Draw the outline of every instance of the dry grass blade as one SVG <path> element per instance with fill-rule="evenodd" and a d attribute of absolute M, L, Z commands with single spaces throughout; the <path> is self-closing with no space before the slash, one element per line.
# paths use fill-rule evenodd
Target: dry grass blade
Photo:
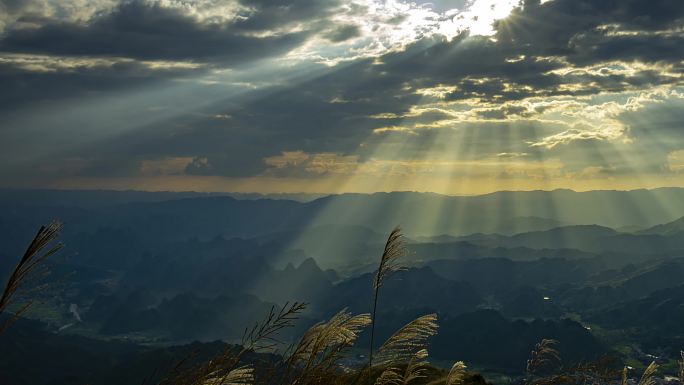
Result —
<path fill-rule="evenodd" d="M 288 359 L 289 368 L 299 367 L 300 371 L 300 377 L 297 383 L 302 383 L 304 378 L 314 375 L 319 376 L 323 373 L 329 371 L 340 358 L 343 350 L 353 345 L 361 331 L 371 323 L 370 314 L 364 314 L 353 316 L 345 309 L 336 314 L 328 322 L 315 324 L 306 332 Z"/>
<path fill-rule="evenodd" d="M 206 379 L 204 381 L 202 385 L 249 385 L 253 383 L 254 379 L 254 371 L 252 367 L 248 366 L 244 366 L 232 370 L 223 376 L 218 376 L 215 372 Z"/>
<path fill-rule="evenodd" d="M 262 322 L 255 323 L 251 329 L 245 329 L 242 341 L 242 345 L 247 350 L 259 350 L 272 349 L 281 343 L 276 337 L 277 333 L 286 328 L 292 327 L 298 318 L 298 314 L 302 312 L 307 306 L 307 304 L 298 302 L 293 302 L 292 304 L 286 303 L 277 313 L 274 306 L 270 309 L 269 313 Z"/>
<path fill-rule="evenodd" d="M 461 361 L 459 361 L 454 363 L 447 376 L 446 383 L 445 385 L 461 385 L 464 383 L 467 366 Z"/>
<path fill-rule="evenodd" d="M 638 385 L 655 385 L 656 383 L 654 376 L 658 369 L 658 365 L 654 361 L 650 363 L 650 364 L 645 370 L 640 379 L 638 383 Z"/>
<path fill-rule="evenodd" d="M 332 317 L 329 321 L 316 324 L 307 330 L 286 361 L 286 367 L 280 383 L 297 384 L 320 383 L 334 377 L 335 373 L 341 369 L 337 363 L 343 356 L 345 350 L 354 344 L 360 332 L 371 323 L 369 314 L 364 314 L 353 316 L 345 309 Z"/>
<path fill-rule="evenodd" d="M 405 371 L 403 384 L 408 384 L 415 380 L 427 377 L 426 376 L 426 369 L 428 364 L 424 360 L 428 357 L 428 353 L 426 349 L 422 349 L 415 353 L 413 359 L 409 363 Z"/>
<path fill-rule="evenodd" d="M 396 226 L 391 232 L 386 242 L 380 262 L 373 281 L 373 288 L 374 294 L 373 298 L 372 317 L 368 367 L 373 367 L 373 358 L 375 335 L 375 328 L 377 309 L 379 294 L 379 290 L 385 278 L 394 272 L 404 270 L 406 268 L 399 264 L 398 260 L 407 253 L 404 245 L 403 238 L 400 227 Z"/>
<path fill-rule="evenodd" d="M 373 282 L 373 289 L 378 290 L 387 276 L 394 272 L 404 270 L 406 268 L 399 264 L 398 260 L 406 254 L 406 250 L 404 246 L 403 237 L 400 227 L 396 227 L 391 232 L 387 239 L 380 263 Z"/>
<path fill-rule="evenodd" d="M 401 328 L 388 338 L 382 346 L 378 350 L 378 364 L 384 364 L 405 362 L 411 359 L 420 350 L 426 348 L 426 340 L 437 333 L 438 326 L 436 314 L 430 314 L 419 317 Z"/>
<path fill-rule="evenodd" d="M 250 384 L 254 381 L 253 368 L 245 366 L 233 370 L 229 372 L 227 376 L 225 376 L 223 384 L 227 385 Z"/>
<path fill-rule="evenodd" d="M 679 377 L 680 384 L 684 384 L 684 351 L 680 351 L 680 356 L 681 358 L 679 362 L 678 379 Z"/>
<path fill-rule="evenodd" d="M 415 353 L 402 373 L 401 369 L 396 367 L 390 367 L 384 370 L 382 374 L 376 380 L 375 385 L 407 385 L 419 379 L 426 377 L 427 362 L 424 360 L 428 357 L 428 353 L 426 349 L 421 349 Z"/>
<path fill-rule="evenodd" d="M 558 352 L 554 347 L 557 343 L 555 340 L 549 339 L 544 339 L 537 344 L 531 353 L 531 357 L 527 362 L 527 366 L 526 368 L 528 375 L 535 375 L 541 370 L 548 367 L 551 364 L 560 362 L 560 356 Z"/>
<path fill-rule="evenodd" d="M 224 354 L 218 357 L 218 362 L 229 362 L 228 369 L 232 370 L 238 365 L 244 355 L 248 352 L 257 350 L 272 349 L 281 343 L 277 338 L 277 334 L 283 329 L 294 326 L 294 321 L 298 320 L 298 314 L 302 312 L 308 305 L 304 303 L 294 302 L 291 304 L 286 303 L 277 313 L 274 307 L 272 307 L 265 319 L 261 322 L 256 324 L 250 329 L 246 329 L 242 341 L 242 348 L 237 354 L 233 355 L 230 349 L 227 349 Z"/>
<path fill-rule="evenodd" d="M 403 381 L 403 377 L 401 374 L 400 369 L 391 367 L 384 370 L 381 374 L 376 380 L 374 384 L 377 385 L 401 385 Z"/>
<path fill-rule="evenodd" d="M 0 300 L 0 314 L 7 311 L 8 307 L 13 304 L 16 298 L 30 279 L 47 272 L 43 267 L 43 262 L 62 248 L 62 244 L 53 244 L 59 234 L 61 223 L 54 221 L 48 225 L 41 227 L 31 242 L 10 276 L 6 284 Z M 9 321 L 0 327 L 0 333 L 32 305 L 30 301 L 22 306 L 17 310 Z"/>
<path fill-rule="evenodd" d="M 356 339 L 360 331 L 370 323 L 370 318 L 369 314 L 364 314 L 353 316 L 345 309 L 336 314 L 327 322 L 322 322 L 314 325 L 305 333 L 290 358 L 295 361 L 302 361 L 322 352 L 331 347 L 339 345 L 351 345 Z"/>
<path fill-rule="evenodd" d="M 253 375 L 253 367 L 238 367 L 244 356 L 249 352 L 262 349 L 269 349 L 278 345 L 277 334 L 283 329 L 293 326 L 294 321 L 298 318 L 298 314 L 307 307 L 304 303 L 295 302 L 291 304 L 286 303 L 278 312 L 273 306 L 264 320 L 245 330 L 241 346 L 226 346 L 223 351 L 201 365 L 181 371 L 178 365 L 174 369 L 174 373 L 160 382 L 159 385 L 208 385 L 246 384 L 252 382 L 239 382 L 239 375 L 247 375 L 247 368 Z M 228 381 L 229 375 L 233 378 L 232 382 Z"/>
<path fill-rule="evenodd" d="M 627 385 L 628 381 L 628 368 L 629 367 L 625 366 L 622 371 L 621 374 L 621 380 L 620 384 L 623 385 Z"/>

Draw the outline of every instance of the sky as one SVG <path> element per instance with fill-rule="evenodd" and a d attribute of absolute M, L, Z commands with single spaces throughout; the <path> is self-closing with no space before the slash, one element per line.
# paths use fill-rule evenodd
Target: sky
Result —
<path fill-rule="evenodd" d="M 574 190 L 651 188 L 684 184 L 684 0 L 445 0 L 423 1 L 377 0 L 0 0 L 0 188 L 120 189 L 194 191 L 341 193 L 404 190 L 473 195 L 495 191 L 569 188 Z"/>

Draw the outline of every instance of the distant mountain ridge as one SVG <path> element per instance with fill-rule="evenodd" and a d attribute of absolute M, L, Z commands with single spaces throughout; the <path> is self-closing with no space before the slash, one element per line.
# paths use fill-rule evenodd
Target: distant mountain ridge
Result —
<path fill-rule="evenodd" d="M 673 235 L 684 232 L 684 216 L 672 222 L 657 225 L 652 227 L 644 230 L 639 231 L 638 234 L 664 235 Z"/>
<path fill-rule="evenodd" d="M 281 200 L 291 200 L 303 202 L 308 202 L 330 194 L 291 193 L 244 193 L 222 192 L 196 192 L 188 191 L 184 192 L 162 191 L 114 190 L 67 190 L 45 189 L 0 189 L 0 202 L 20 205 L 35 204 L 39 202 L 43 205 L 64 206 L 74 206 L 84 208 L 94 208 L 134 202 L 154 202 L 192 198 L 220 197 L 224 196 L 244 200 L 268 199 Z"/>
<path fill-rule="evenodd" d="M 670 222 L 684 216 L 684 188 L 664 188 L 653 190 L 576 192 L 568 190 L 513 192 L 506 191 L 477 196 L 448 196 L 430 193 L 398 192 L 388 193 L 332 195 L 306 202 L 267 199 L 241 200 L 227 196 L 199 195 L 180 193 L 108 192 L 103 199 L 102 192 L 58 192 L 59 199 L 30 198 L 32 194 L 0 191 L 0 218 L 13 218 L 22 222 L 39 223 L 57 216 L 67 222 L 72 216 L 88 222 L 88 228 L 105 225 L 114 226 L 138 226 L 172 238 L 199 236 L 203 237 L 219 235 L 248 237 L 281 231 L 290 231 L 329 224 L 363 226 L 383 234 L 398 224 L 402 224 L 405 233 L 411 236 L 432 236 L 441 234 L 464 235 L 475 233 L 492 233 L 511 234 L 548 229 L 558 224 L 569 225 L 593 224 L 615 228 L 635 225 L 644 228 Z M 80 206 L 76 203 L 98 201 L 97 205 L 85 204 Z M 660 202 L 669 202 L 665 208 Z"/>
<path fill-rule="evenodd" d="M 455 242 L 467 242 L 491 248 L 496 247 L 512 248 L 523 247 L 541 250 L 546 249 L 573 249 L 593 253 L 611 252 L 628 254 L 654 254 L 684 251 L 684 237 L 679 236 L 679 232 L 665 232 L 665 235 L 640 232 L 636 233 L 622 233 L 607 227 L 596 225 L 575 225 L 560 227 L 543 231 L 536 231 L 507 236 L 496 234 L 476 234 L 455 238 Z"/>

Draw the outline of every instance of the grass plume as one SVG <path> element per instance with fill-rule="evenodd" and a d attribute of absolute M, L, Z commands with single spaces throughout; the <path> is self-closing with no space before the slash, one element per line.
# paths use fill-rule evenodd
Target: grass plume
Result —
<path fill-rule="evenodd" d="M 398 367 L 390 367 L 384 370 L 375 382 L 375 385 L 408 385 L 419 379 L 425 378 L 428 365 L 427 361 L 425 361 L 428 356 L 428 353 L 426 349 L 421 349 L 416 352 L 403 370 Z"/>
<path fill-rule="evenodd" d="M 458 361 L 453 364 L 447 376 L 445 385 L 461 385 L 464 383 L 467 366 L 462 361 Z"/>
<path fill-rule="evenodd" d="M 657 365 L 655 361 L 654 361 L 649 364 L 649 365 L 644 371 L 638 383 L 638 385 L 655 385 L 656 383 L 654 376 L 657 371 L 659 366 Z"/>
<path fill-rule="evenodd" d="M 550 339 L 543 339 L 538 343 L 537 343 L 531 353 L 531 358 L 527 361 L 526 370 L 528 376 L 533 377 L 551 365 L 560 362 L 560 356 L 558 351 L 553 347 L 558 343 L 554 340 Z"/>
<path fill-rule="evenodd" d="M 224 376 L 218 376 L 214 377 L 210 375 L 204 382 L 202 385 L 249 385 L 253 384 L 254 380 L 254 369 L 250 366 L 244 366 L 234 369 L 229 372 Z"/>
<path fill-rule="evenodd" d="M 14 304 L 17 298 L 25 290 L 28 283 L 31 280 L 47 274 L 47 270 L 44 266 L 44 262 L 51 256 L 58 252 L 64 246 L 60 243 L 55 243 L 61 229 L 61 222 L 54 221 L 47 225 L 40 228 L 30 243 L 9 277 L 0 298 L 0 314 L 6 312 L 10 306 Z M 0 333 L 2 332 L 21 316 L 33 304 L 30 300 L 15 310 L 11 318 L 0 326 Z"/>
<path fill-rule="evenodd" d="M 352 315 L 345 309 L 335 315 L 328 321 L 315 324 L 307 330 L 294 349 L 287 361 L 287 373 L 298 372 L 293 384 L 305 384 L 317 381 L 330 375 L 336 368 L 336 364 L 343 356 L 343 352 L 354 344 L 360 332 L 371 323 L 369 314 Z"/>
<path fill-rule="evenodd" d="M 368 367 L 371 368 L 373 365 L 373 357 L 375 333 L 375 328 L 377 312 L 377 307 L 379 295 L 379 290 L 386 278 L 393 273 L 398 271 L 405 270 L 405 267 L 399 263 L 399 259 L 405 255 L 406 251 L 400 227 L 396 226 L 390 233 L 386 242 L 380 261 L 379 266 L 375 274 L 373 282 L 373 301 L 369 355 Z"/>
<path fill-rule="evenodd" d="M 388 338 L 378 350 L 378 364 L 386 364 L 392 362 L 404 362 L 415 357 L 416 352 L 427 348 L 427 339 L 436 334 L 438 327 L 436 314 L 429 314 L 417 318 L 396 331 L 393 335 Z"/>

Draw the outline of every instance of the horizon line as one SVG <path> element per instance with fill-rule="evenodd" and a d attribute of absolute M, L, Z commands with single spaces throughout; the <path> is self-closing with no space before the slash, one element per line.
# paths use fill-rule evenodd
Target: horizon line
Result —
<path fill-rule="evenodd" d="M 205 191 L 183 190 L 153 190 L 131 189 L 73 188 L 31 188 L 9 187 L 0 187 L 0 192 L 19 192 L 23 191 L 46 192 L 91 192 L 134 193 L 159 194 L 187 194 L 210 195 L 235 195 L 239 196 L 258 195 L 265 197 L 282 195 L 285 196 L 294 196 L 298 195 L 307 196 L 318 196 L 318 199 L 330 196 L 355 195 L 370 195 L 400 193 L 429 194 L 450 197 L 472 197 L 485 196 L 500 193 L 525 193 L 544 192 L 548 193 L 559 192 L 585 193 L 598 192 L 625 192 L 652 191 L 670 189 L 684 190 L 684 187 L 676 186 L 659 186 L 661 187 L 626 189 L 599 189 L 577 190 L 569 188 L 514 190 L 506 189 L 482 193 L 468 194 L 451 194 L 429 191 L 404 190 L 362 192 L 358 191 L 336 192 L 264 192 L 252 191 L 248 192 L 234 191 Z"/>

